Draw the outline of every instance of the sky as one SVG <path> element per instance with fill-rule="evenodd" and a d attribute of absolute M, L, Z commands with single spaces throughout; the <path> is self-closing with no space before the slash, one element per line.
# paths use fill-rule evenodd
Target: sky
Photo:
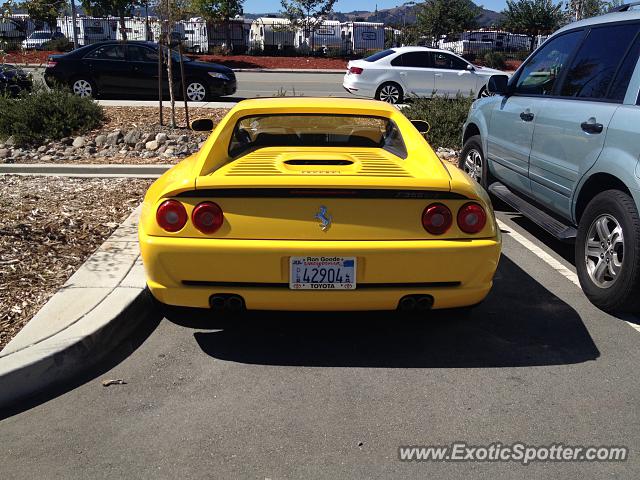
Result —
<path fill-rule="evenodd" d="M 348 12 L 356 10 L 362 10 L 373 11 L 377 2 L 378 9 L 390 8 L 403 4 L 404 0 L 338 0 L 334 7 L 334 11 L 341 12 Z M 280 0 L 245 0 L 244 5 L 245 12 L 250 13 L 260 13 L 277 12 L 281 10 L 281 4 Z M 500 11 L 504 9 L 506 2 L 505 0 L 479 0 L 474 3 L 481 5 L 490 10 Z"/>

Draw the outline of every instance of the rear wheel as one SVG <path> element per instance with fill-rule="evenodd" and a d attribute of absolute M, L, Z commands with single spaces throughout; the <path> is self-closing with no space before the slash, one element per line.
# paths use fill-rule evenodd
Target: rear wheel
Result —
<path fill-rule="evenodd" d="M 403 91 L 401 87 L 396 83 L 392 82 L 388 82 L 381 85 L 377 90 L 375 98 L 378 100 L 384 101 L 388 103 L 395 104 L 402 103 L 403 99 Z"/>
<path fill-rule="evenodd" d="M 617 190 L 609 190 L 596 195 L 587 206 L 580 220 L 575 247 L 576 268 L 582 289 L 593 304 L 608 312 L 640 312 L 640 299 L 638 295 L 640 288 L 640 220 L 636 206 L 632 198 L 624 192 Z"/>
<path fill-rule="evenodd" d="M 83 97 L 96 97 L 97 93 L 97 90 L 93 81 L 88 78 L 84 77 L 78 77 L 73 80 L 71 86 L 73 92 L 76 96 Z"/>

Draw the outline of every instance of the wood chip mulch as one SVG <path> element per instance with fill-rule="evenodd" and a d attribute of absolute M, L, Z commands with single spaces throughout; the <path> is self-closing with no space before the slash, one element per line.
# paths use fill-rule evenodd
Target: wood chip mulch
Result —
<path fill-rule="evenodd" d="M 0 350 L 16 334 L 82 264 L 105 240 L 141 201 L 152 180 L 130 179 L 81 179 L 49 177 L 0 176 Z"/>

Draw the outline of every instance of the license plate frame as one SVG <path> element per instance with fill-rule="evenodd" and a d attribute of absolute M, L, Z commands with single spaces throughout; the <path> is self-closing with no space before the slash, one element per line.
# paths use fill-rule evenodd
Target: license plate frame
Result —
<path fill-rule="evenodd" d="M 289 257 L 289 288 L 293 290 L 355 290 L 357 283 L 357 258 L 353 256 L 344 257 L 340 256 L 307 256 L 303 257 Z M 322 269 L 325 270 L 323 274 Z"/>

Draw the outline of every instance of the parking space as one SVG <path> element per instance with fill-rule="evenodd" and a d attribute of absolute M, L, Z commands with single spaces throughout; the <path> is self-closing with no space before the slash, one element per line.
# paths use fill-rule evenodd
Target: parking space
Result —
<path fill-rule="evenodd" d="M 2 423 L 4 447 L 0 460 L 8 479 L 16 472 L 34 477 L 46 474 L 67 478 L 80 471 L 85 478 L 130 477 L 199 477 L 208 470 L 218 478 L 385 478 L 409 476 L 512 478 L 543 476 L 557 478 L 593 477 L 636 478 L 640 464 L 633 455 L 626 463 L 548 463 L 525 466 L 515 463 L 439 463 L 409 464 L 398 461 L 399 445 L 443 445 L 459 439 L 470 444 L 507 443 L 586 445 L 597 439 L 599 444 L 626 445 L 634 452 L 640 446 L 637 398 L 640 389 L 634 366 L 640 361 L 640 334 L 627 323 L 594 308 L 568 276 L 573 270 L 568 246 L 550 241 L 512 212 L 498 212 L 505 243 L 492 294 L 467 317 L 456 311 L 434 312 L 421 318 L 401 318 L 393 313 L 332 314 L 312 313 L 254 313 L 232 321 L 217 318 L 205 311 L 177 310 L 143 329 L 99 369 L 61 391 L 49 393 Z M 127 384 L 103 387 L 101 379 L 123 379 Z"/>

